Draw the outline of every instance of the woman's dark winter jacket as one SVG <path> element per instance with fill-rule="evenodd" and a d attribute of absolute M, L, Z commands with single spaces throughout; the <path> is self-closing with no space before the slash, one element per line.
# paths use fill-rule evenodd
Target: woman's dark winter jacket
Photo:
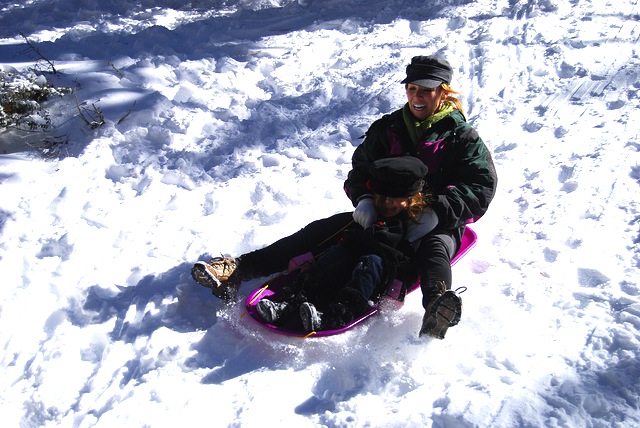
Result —
<path fill-rule="evenodd" d="M 472 126 L 467 123 L 463 114 L 457 110 L 432 125 L 417 145 L 412 141 L 403 118 L 403 108 L 384 116 L 371 125 L 362 144 L 357 147 L 352 158 L 353 167 L 345 183 L 345 190 L 355 207 L 359 198 L 371 192 L 367 186 L 370 177 L 369 168 L 372 162 L 380 158 L 407 155 L 415 156 L 422 160 L 428 168 L 425 192 L 432 195 L 430 206 L 438 216 L 439 222 L 437 229 L 444 229 L 454 233 L 459 245 L 466 224 L 475 221 L 485 213 L 495 193 L 497 184 L 497 176 L 491 156 L 484 143 Z"/>

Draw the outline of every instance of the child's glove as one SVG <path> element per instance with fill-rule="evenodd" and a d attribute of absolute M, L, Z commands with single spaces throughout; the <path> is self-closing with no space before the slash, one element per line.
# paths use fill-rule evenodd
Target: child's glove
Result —
<path fill-rule="evenodd" d="M 373 198 L 369 197 L 363 197 L 358 203 L 353 214 L 353 218 L 355 222 L 359 224 L 366 229 L 372 225 L 376 217 L 376 210 L 374 204 Z"/>

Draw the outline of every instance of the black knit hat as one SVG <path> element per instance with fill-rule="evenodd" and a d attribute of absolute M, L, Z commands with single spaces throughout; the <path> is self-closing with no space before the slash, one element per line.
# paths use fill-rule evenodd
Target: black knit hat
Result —
<path fill-rule="evenodd" d="M 425 184 L 424 177 L 427 173 L 428 169 L 424 163 L 417 158 L 412 156 L 403 156 L 379 159 L 375 161 L 371 164 L 370 171 L 372 177 L 370 182 L 372 190 L 377 194 L 388 197 L 408 197 L 421 192 Z"/>
<path fill-rule="evenodd" d="M 453 73 L 453 69 L 447 60 L 441 57 L 433 55 L 431 56 L 416 56 L 412 58 L 410 65 L 407 66 L 406 71 L 407 77 L 401 83 L 406 84 L 410 83 L 427 88 L 434 88 L 443 83 L 450 84 Z"/>

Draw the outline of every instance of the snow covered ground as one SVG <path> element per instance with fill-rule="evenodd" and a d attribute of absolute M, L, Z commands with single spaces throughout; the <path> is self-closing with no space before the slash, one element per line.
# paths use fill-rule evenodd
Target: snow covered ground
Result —
<path fill-rule="evenodd" d="M 518 426 L 627 427 L 640 425 L 640 201 L 640 6 L 636 0 L 480 0 L 474 1 L 200 0 L 186 1 L 0 0 L 0 67 L 21 72 L 43 62 L 26 46 L 25 37 L 56 67 L 57 74 L 47 74 L 50 84 L 77 88 L 78 106 L 72 95 L 48 101 L 55 128 L 46 133 L 3 130 L 0 137 L 0 419 L 6 427 L 167 427 L 171 426 L 244 427 L 513 427 Z M 266 333 L 244 316 L 240 304 L 228 308 L 189 278 L 192 262 L 222 253 L 237 255 L 266 245 L 315 219 L 352 209 L 342 190 L 352 153 L 370 122 L 405 103 L 401 79 L 412 55 L 443 52 L 455 67 L 453 86 L 462 91 L 468 117 L 494 154 L 499 177 L 499 191 L 487 215 L 475 225 L 479 243 L 454 269 L 454 286 L 465 286 L 463 320 L 441 341 L 416 339 L 422 312 L 419 296 L 411 294 L 402 308 L 390 303 L 380 316 L 343 335 L 319 339 L 291 339 Z M 102 111 L 106 123 L 91 130 L 78 111 L 91 112 L 93 104 Z M 57 155 L 46 160 L 29 147 L 47 140 L 57 142 Z M 243 295 L 261 283 L 257 280 L 243 284 Z"/>

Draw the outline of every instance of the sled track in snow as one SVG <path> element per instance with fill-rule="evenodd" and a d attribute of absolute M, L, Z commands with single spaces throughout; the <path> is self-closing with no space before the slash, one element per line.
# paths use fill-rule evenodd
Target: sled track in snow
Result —
<path fill-rule="evenodd" d="M 559 68 L 561 74 L 574 75 L 563 90 L 550 94 L 537 104 L 536 110 L 556 116 L 560 115 L 559 110 L 565 118 L 566 113 L 571 113 L 577 122 L 589 108 L 588 103 L 594 98 L 602 98 L 609 110 L 625 107 L 627 97 L 626 92 L 637 90 L 640 86 L 640 59 L 634 51 L 633 56 L 628 57 L 621 53 L 602 72 L 577 69 L 568 64 L 562 63 Z M 607 46 L 616 43 L 625 43 L 633 47 L 640 41 L 640 6 L 636 5 L 633 12 L 625 16 L 617 32 L 611 36 L 600 40 L 574 42 L 566 39 L 566 44 L 577 49 L 584 48 L 588 46 L 607 50 Z M 572 111 L 567 112 L 565 105 Z"/>

